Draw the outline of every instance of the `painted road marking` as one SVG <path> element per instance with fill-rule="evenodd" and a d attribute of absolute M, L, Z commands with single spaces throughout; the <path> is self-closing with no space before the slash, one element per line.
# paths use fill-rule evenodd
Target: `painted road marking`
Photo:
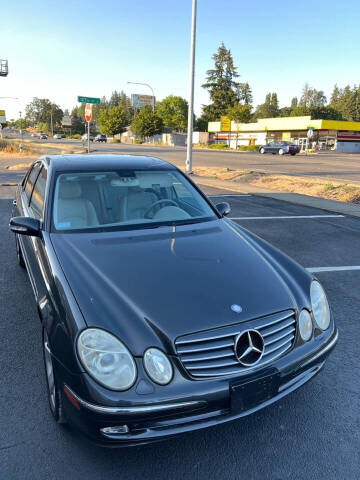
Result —
<path fill-rule="evenodd" d="M 295 215 L 293 216 L 267 216 L 245 217 L 229 217 L 230 220 L 259 220 L 280 219 L 305 219 L 324 218 L 343 218 L 346 216 L 342 215 L 302 215 L 304 216 L 299 215 Z"/>
<path fill-rule="evenodd" d="M 337 267 L 315 267 L 307 268 L 308 271 L 312 273 L 340 271 L 347 271 L 360 270 L 360 266 L 339 266 Z"/>

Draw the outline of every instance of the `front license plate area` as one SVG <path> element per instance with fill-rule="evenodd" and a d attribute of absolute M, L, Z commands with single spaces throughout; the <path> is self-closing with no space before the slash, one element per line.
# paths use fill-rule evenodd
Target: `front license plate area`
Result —
<path fill-rule="evenodd" d="M 277 373 L 260 378 L 251 380 L 247 382 L 234 382 L 230 385 L 231 399 L 231 408 L 233 412 L 240 412 L 249 410 L 266 401 L 273 397 L 278 393 L 279 385 L 279 377 Z"/>

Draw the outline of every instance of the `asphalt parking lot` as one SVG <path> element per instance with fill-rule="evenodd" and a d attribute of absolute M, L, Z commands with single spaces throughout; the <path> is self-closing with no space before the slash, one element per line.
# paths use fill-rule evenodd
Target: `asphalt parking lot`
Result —
<path fill-rule="evenodd" d="M 211 188 L 204 188 L 214 202 L 228 200 L 232 208 L 230 217 L 284 251 L 304 266 L 313 269 L 325 288 L 340 332 L 339 342 L 324 370 L 311 382 L 279 402 L 253 415 L 235 422 L 192 433 L 153 445 L 133 448 L 109 450 L 94 446 L 69 428 L 59 428 L 52 420 L 47 403 L 41 348 L 41 330 L 27 273 L 17 265 L 13 238 L 8 229 L 13 189 L 5 186 L 0 188 L 0 333 L 1 337 L 0 388 L 0 480 L 35 479 L 121 479 L 249 479 L 253 480 L 358 479 L 360 469 L 360 378 L 358 371 L 359 344 L 360 266 L 360 220 L 272 199 L 249 195 L 234 195 Z M 325 267 L 338 267 L 332 271 L 318 271 Z"/>

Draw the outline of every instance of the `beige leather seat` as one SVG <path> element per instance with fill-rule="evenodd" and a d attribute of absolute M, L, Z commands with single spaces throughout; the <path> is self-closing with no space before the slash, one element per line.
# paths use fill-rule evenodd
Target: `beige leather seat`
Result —
<path fill-rule="evenodd" d="M 144 218 L 144 214 L 151 205 L 158 200 L 157 196 L 154 193 L 140 190 L 131 192 L 129 188 L 128 194 L 123 196 L 120 200 L 120 215 L 122 220 L 124 221 L 132 219 L 139 219 Z"/>
<path fill-rule="evenodd" d="M 95 209 L 92 203 L 88 200 L 82 197 L 82 189 L 80 184 L 75 182 L 65 182 L 59 184 L 59 190 L 57 212 L 57 223 L 60 228 L 76 228 L 96 226 L 99 224 Z"/>

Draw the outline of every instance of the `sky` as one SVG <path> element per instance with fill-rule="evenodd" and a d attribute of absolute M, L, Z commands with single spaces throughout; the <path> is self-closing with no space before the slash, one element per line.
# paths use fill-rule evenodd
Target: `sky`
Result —
<path fill-rule="evenodd" d="M 134 93 L 149 94 L 147 87 L 128 85 L 128 81 L 148 83 L 152 86 L 158 101 L 171 94 L 189 98 L 189 64 L 191 17 L 191 0 L 101 0 L 64 0 L 60 2 L 51 0 L 2 0 L 0 11 L 0 59 L 7 59 L 9 63 L 9 77 L 0 77 L 0 96 L 18 96 L 18 100 L 0 98 L 0 109 L 5 109 L 7 119 L 18 118 L 33 97 L 48 98 L 64 109 L 76 106 L 78 95 L 98 97 L 109 96 L 113 90 L 123 90 L 128 94 Z M 347 0 L 346 5 L 336 0 L 310 0 L 303 2 L 252 0 L 198 0 L 195 84 L 195 114 L 201 114 L 201 105 L 209 102 L 207 91 L 201 87 L 206 77 L 206 70 L 212 67 L 212 56 L 222 42 L 230 48 L 242 82 L 248 82 L 253 91 L 255 105 L 263 102 L 267 92 L 277 92 L 280 106 L 289 105 L 292 97 L 300 95 L 305 81 L 330 97 L 333 86 L 360 83 L 359 40 L 360 0 Z"/>

